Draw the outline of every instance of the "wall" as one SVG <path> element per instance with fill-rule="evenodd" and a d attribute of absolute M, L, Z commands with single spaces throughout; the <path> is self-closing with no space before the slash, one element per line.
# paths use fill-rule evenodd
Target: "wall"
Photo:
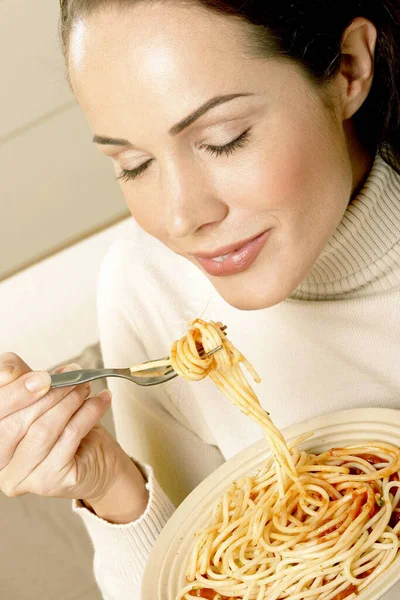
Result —
<path fill-rule="evenodd" d="M 66 83 L 63 60 L 59 47 L 58 32 L 59 3 L 55 0 L 0 0 L 0 61 L 1 83 L 0 144 L 0 280 L 103 227 L 119 221 L 128 214 L 126 207 L 115 178 L 111 163 L 95 149 L 91 141 L 92 134 Z"/>
<path fill-rule="evenodd" d="M 22 356 L 32 369 L 48 369 L 57 364 L 64 364 L 70 359 L 80 353 L 85 347 L 98 341 L 98 331 L 96 313 L 96 286 L 99 268 L 105 253 L 115 239 L 130 239 L 134 220 L 128 218 L 102 232 L 92 236 L 54 255 L 0 283 L 0 318 L 1 322 L 0 353 L 12 351 Z"/>

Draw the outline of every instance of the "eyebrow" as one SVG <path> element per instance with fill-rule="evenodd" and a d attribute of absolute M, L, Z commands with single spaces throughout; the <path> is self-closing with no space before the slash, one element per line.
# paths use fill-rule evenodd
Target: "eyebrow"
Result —
<path fill-rule="evenodd" d="M 217 96 L 211 99 L 206 102 L 196 110 L 174 126 L 170 128 L 169 133 L 172 136 L 176 136 L 192 124 L 207 112 L 219 105 L 223 104 L 240 97 L 246 97 L 255 95 L 250 93 L 238 93 L 227 95 Z M 99 135 L 94 135 L 93 142 L 98 144 L 105 145 L 125 146 L 132 145 L 127 139 L 115 138 Z"/>

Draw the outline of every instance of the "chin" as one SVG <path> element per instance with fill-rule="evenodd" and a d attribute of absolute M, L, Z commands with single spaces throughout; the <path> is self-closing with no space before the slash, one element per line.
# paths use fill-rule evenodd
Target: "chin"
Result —
<path fill-rule="evenodd" d="M 212 282 L 216 290 L 223 299 L 234 308 L 244 311 L 250 311 L 261 310 L 269 308 L 282 302 L 287 299 L 294 290 L 296 286 L 286 285 L 272 286 L 264 287 L 251 285 L 249 281 L 247 285 L 243 282 L 236 282 L 232 279 L 227 286 L 225 282 L 222 286 L 220 281 L 216 283 L 214 278 Z"/>

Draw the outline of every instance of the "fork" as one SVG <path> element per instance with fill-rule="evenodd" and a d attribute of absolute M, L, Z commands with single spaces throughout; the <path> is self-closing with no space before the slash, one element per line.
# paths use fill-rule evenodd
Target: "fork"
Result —
<path fill-rule="evenodd" d="M 56 374 L 51 374 L 51 388 L 58 388 L 77 385 L 89 382 L 98 379 L 106 377 L 117 377 L 126 379 L 142 386 L 150 386 L 162 384 L 178 376 L 169 362 L 169 357 L 165 357 L 154 361 L 147 361 L 137 366 L 123 369 L 87 369 Z M 210 356 L 222 348 L 222 344 L 206 354 L 199 352 L 200 357 L 206 357 Z"/>

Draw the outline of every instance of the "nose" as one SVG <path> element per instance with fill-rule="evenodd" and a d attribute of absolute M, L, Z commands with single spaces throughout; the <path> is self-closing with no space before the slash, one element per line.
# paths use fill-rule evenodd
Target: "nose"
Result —
<path fill-rule="evenodd" d="M 229 209 L 225 202 L 219 197 L 218 192 L 209 175 L 203 170 L 201 165 L 189 165 L 185 163 L 170 169 L 163 186 L 163 195 L 165 210 L 165 224 L 168 235 L 173 238 L 183 238 L 193 234 L 202 228 L 222 221 L 228 213 Z"/>

